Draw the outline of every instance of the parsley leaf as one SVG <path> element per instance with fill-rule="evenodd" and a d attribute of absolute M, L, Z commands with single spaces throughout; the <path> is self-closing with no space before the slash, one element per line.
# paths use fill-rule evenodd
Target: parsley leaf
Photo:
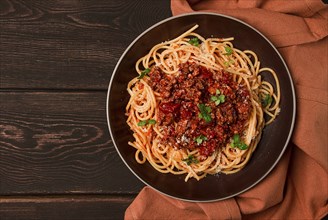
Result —
<path fill-rule="evenodd" d="M 145 76 L 149 74 L 148 73 L 150 72 L 150 70 L 148 67 L 147 69 L 143 70 L 139 76 L 136 78 L 141 79 Z"/>
<path fill-rule="evenodd" d="M 199 39 L 196 37 L 193 38 L 188 41 L 188 43 L 194 46 L 197 46 L 198 48 L 199 44 Z"/>
<path fill-rule="evenodd" d="M 205 104 L 199 104 L 198 107 L 200 111 L 199 118 L 204 119 L 207 123 L 211 121 L 212 120 L 211 118 L 210 111 L 211 113 L 211 108 L 209 106 L 205 106 Z"/>
<path fill-rule="evenodd" d="M 235 143 L 240 142 L 240 136 L 238 134 L 234 134 L 233 139 L 233 140 Z"/>
<path fill-rule="evenodd" d="M 272 96 L 269 94 L 267 94 L 262 98 L 261 103 L 263 107 L 265 107 L 269 105 L 271 105 L 272 101 Z"/>
<path fill-rule="evenodd" d="M 147 124 L 147 120 L 142 120 L 140 121 L 139 121 L 137 125 L 140 126 L 145 126 Z"/>
<path fill-rule="evenodd" d="M 216 96 L 211 96 L 211 101 L 215 101 L 214 102 L 218 100 L 218 97 Z"/>
<path fill-rule="evenodd" d="M 223 103 L 225 102 L 225 95 L 221 94 L 223 95 L 220 95 L 218 98 L 222 104 Z"/>
<path fill-rule="evenodd" d="M 148 124 L 156 124 L 156 120 L 152 119 L 149 119 L 148 122 Z"/>
<path fill-rule="evenodd" d="M 144 126 L 148 124 L 152 124 L 152 125 L 156 124 L 156 120 L 152 119 L 148 119 L 150 120 L 142 120 L 137 123 L 138 126 Z"/>
<path fill-rule="evenodd" d="M 232 148 L 235 148 L 236 147 L 242 150 L 246 150 L 248 147 L 240 138 L 239 134 L 234 134 L 233 139 L 232 137 L 232 142 L 230 144 Z"/>
<path fill-rule="evenodd" d="M 198 146 L 199 145 L 202 143 L 202 142 L 207 140 L 207 137 L 203 135 L 201 135 L 197 137 L 196 136 L 195 140 Z"/>
<path fill-rule="evenodd" d="M 232 48 L 228 46 L 225 46 L 224 48 L 226 52 L 226 53 L 223 54 L 225 55 L 231 55 L 233 52 Z"/>
<path fill-rule="evenodd" d="M 188 164 L 186 165 L 191 165 L 193 163 L 197 164 L 198 162 L 199 164 L 199 160 L 193 155 L 188 155 L 188 157 L 182 160 Z"/>
<path fill-rule="evenodd" d="M 244 143 L 242 143 L 238 146 L 237 147 L 242 150 L 245 150 L 249 147 Z"/>
<path fill-rule="evenodd" d="M 232 60 L 228 60 L 230 61 L 224 61 L 224 66 L 227 67 L 228 67 L 232 64 L 234 64 L 234 61 Z M 231 54 L 226 54 L 229 55 Z"/>
<path fill-rule="evenodd" d="M 220 90 L 217 89 L 216 92 L 216 96 L 211 96 L 211 101 L 215 102 L 216 105 L 218 105 L 225 102 L 225 95 L 221 94 L 222 95 L 218 95 L 221 93 Z"/>

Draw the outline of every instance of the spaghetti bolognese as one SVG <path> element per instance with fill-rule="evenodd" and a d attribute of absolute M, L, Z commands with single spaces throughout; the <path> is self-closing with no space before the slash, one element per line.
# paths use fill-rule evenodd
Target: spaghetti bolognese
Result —
<path fill-rule="evenodd" d="M 129 82 L 127 88 L 130 98 L 126 107 L 127 123 L 133 132 L 134 140 L 128 144 L 136 149 L 135 158 L 138 163 L 142 164 L 147 161 L 157 170 L 162 173 L 170 173 L 178 175 L 186 174 L 185 181 L 192 177 L 199 180 L 209 174 L 224 173 L 228 174 L 238 172 L 246 165 L 260 140 L 262 131 L 265 125 L 270 124 L 277 116 L 279 112 L 280 92 L 279 81 L 275 72 L 269 68 L 261 68 L 259 60 L 255 53 L 249 50 L 242 51 L 234 47 L 232 38 L 206 38 L 194 32 L 199 25 L 195 25 L 194 27 L 172 40 L 155 45 L 147 54 L 136 62 L 136 70 L 139 75 Z M 274 85 L 264 80 L 262 74 L 272 74 L 274 81 Z"/>

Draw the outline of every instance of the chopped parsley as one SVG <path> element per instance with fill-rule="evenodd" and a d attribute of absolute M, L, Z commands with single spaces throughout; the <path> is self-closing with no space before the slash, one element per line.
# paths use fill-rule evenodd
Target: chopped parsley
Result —
<path fill-rule="evenodd" d="M 239 134 L 235 134 L 232 139 L 231 146 L 231 147 L 235 148 L 236 147 L 242 150 L 246 150 L 248 147 L 240 138 Z"/>
<path fill-rule="evenodd" d="M 225 67 L 228 67 L 232 64 L 234 64 L 234 61 L 232 60 L 228 60 L 230 61 L 225 61 L 224 63 Z"/>
<path fill-rule="evenodd" d="M 148 124 L 156 124 L 156 120 L 152 119 L 149 119 L 148 122 Z"/>
<path fill-rule="evenodd" d="M 225 55 L 231 55 L 233 52 L 232 48 L 228 46 L 225 46 L 224 48 L 226 52 L 226 53 L 223 54 Z"/>
<path fill-rule="evenodd" d="M 138 79 L 142 79 L 144 76 L 149 75 L 147 74 L 151 71 L 150 70 L 148 67 L 147 69 L 143 70 L 139 76 L 138 75 Z"/>
<path fill-rule="evenodd" d="M 203 135 L 201 135 L 197 137 L 196 136 L 195 140 L 198 146 L 199 145 L 202 143 L 202 142 L 207 140 L 207 137 Z"/>
<path fill-rule="evenodd" d="M 198 107 L 200 111 L 199 116 L 199 118 L 204 119 L 207 123 L 211 121 L 212 119 L 210 114 L 211 110 L 211 108 L 210 107 L 205 105 L 206 104 L 199 104 Z"/>
<path fill-rule="evenodd" d="M 193 163 L 197 164 L 198 162 L 199 164 L 199 160 L 193 155 L 188 155 L 188 157 L 182 160 L 188 164 L 186 165 L 191 165 Z"/>
<path fill-rule="evenodd" d="M 220 90 L 217 89 L 216 92 L 216 96 L 211 96 L 211 101 L 215 102 L 215 104 L 216 106 L 220 104 L 225 102 L 225 95 L 221 94 L 220 95 Z"/>
<path fill-rule="evenodd" d="M 199 39 L 196 37 L 193 38 L 188 41 L 189 45 L 190 44 L 197 47 L 199 46 Z"/>
<path fill-rule="evenodd" d="M 144 126 L 148 124 L 149 124 L 153 125 L 156 124 L 156 120 L 152 119 L 148 119 L 150 120 L 143 120 L 139 121 L 137 125 L 140 126 Z"/>
<path fill-rule="evenodd" d="M 272 102 L 272 96 L 269 94 L 267 94 L 262 98 L 261 103 L 263 107 L 265 107 L 269 105 L 270 106 Z"/>

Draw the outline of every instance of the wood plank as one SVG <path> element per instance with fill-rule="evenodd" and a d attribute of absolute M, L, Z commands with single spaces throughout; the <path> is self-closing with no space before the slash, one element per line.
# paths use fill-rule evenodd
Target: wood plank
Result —
<path fill-rule="evenodd" d="M 171 16 L 170 7 L 170 0 L 119 0 L 79 1 L 72 0 L 58 1 L 43 0 L 35 1 L 24 0 L 20 1 L 8 0 L 1 0 L 0 7 L 0 88 L 61 89 L 107 89 L 111 74 L 119 58 L 129 44 L 143 31 L 158 21 Z"/>
<path fill-rule="evenodd" d="M 126 167 L 118 155 L 110 138 L 106 118 L 106 92 L 99 91 L 96 92 L 0 92 L 0 195 L 45 194 L 98 194 L 102 193 L 109 194 L 135 194 L 144 186 Z"/>
<path fill-rule="evenodd" d="M 125 210 L 135 198 L 132 196 L 79 196 L 58 196 L 56 197 L 51 197 L 47 198 L 41 197 L 0 197 L 0 212 L 1 220 L 12 219 L 29 219 L 33 220 L 42 219 L 76 219 L 80 220 L 87 219 L 123 219 Z"/>

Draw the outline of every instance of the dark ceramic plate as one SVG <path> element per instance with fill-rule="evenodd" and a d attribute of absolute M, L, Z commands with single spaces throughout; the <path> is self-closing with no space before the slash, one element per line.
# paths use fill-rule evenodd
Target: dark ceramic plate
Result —
<path fill-rule="evenodd" d="M 109 87 L 107 101 L 107 117 L 111 137 L 120 156 L 131 171 L 144 183 L 169 196 L 188 201 L 212 201 L 226 199 L 248 190 L 259 182 L 275 167 L 282 155 L 290 139 L 294 123 L 296 106 L 293 84 L 289 71 L 282 57 L 272 43 L 258 31 L 249 25 L 237 19 L 219 14 L 207 13 L 193 13 L 167 19 L 153 26 L 144 32 L 130 44 L 118 62 L 112 76 Z M 133 140 L 132 133 L 126 123 L 125 108 L 129 98 L 126 88 L 129 81 L 136 76 L 135 64 L 138 59 L 146 54 L 155 45 L 161 42 L 175 38 L 196 24 L 200 24 L 196 32 L 206 37 L 235 37 L 233 43 L 236 48 L 253 50 L 258 55 L 262 66 L 273 68 L 276 72 L 280 80 L 282 97 L 281 102 L 281 112 L 275 121 L 264 129 L 261 140 L 249 163 L 239 173 L 228 175 L 222 174 L 214 176 L 210 175 L 199 181 L 194 179 L 184 182 L 185 175 L 161 174 L 148 163 L 141 165 L 136 162 L 134 156 L 135 150 L 126 143 Z"/>

